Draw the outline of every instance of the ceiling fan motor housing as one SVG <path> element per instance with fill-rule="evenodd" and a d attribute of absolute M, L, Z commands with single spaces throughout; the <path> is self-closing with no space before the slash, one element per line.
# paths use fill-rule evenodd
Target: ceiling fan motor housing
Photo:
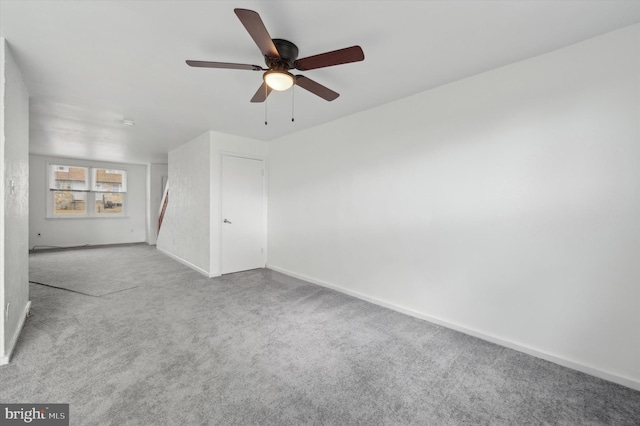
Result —
<path fill-rule="evenodd" d="M 279 58 L 265 56 L 265 63 L 269 69 L 282 70 L 288 70 L 293 68 L 299 52 L 297 46 L 292 42 L 282 39 L 272 39 L 273 42 L 280 56 Z"/>

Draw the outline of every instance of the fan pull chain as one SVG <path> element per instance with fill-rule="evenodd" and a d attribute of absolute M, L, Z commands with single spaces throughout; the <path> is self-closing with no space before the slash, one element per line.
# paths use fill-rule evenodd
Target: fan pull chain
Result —
<path fill-rule="evenodd" d="M 292 87 L 292 116 L 291 121 L 294 122 L 294 103 L 295 95 L 294 97 L 295 83 Z"/>
<path fill-rule="evenodd" d="M 268 125 L 267 117 L 268 109 L 267 107 L 268 103 L 268 89 L 266 83 L 265 86 L 265 103 L 264 101 L 265 107 L 265 126 Z"/>

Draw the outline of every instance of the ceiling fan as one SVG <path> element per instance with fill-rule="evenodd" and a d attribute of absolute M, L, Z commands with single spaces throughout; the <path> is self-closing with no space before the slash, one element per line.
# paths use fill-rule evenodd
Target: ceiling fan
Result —
<path fill-rule="evenodd" d="M 304 71 L 360 61 L 364 60 L 364 53 L 359 45 L 298 59 L 298 47 L 293 43 L 283 39 L 272 39 L 258 13 L 251 10 L 237 8 L 233 10 L 258 47 L 264 57 L 267 69 L 257 65 L 217 62 L 186 60 L 187 65 L 194 67 L 248 70 L 253 71 L 264 71 L 262 84 L 253 97 L 250 102 L 264 102 L 272 90 L 283 91 L 293 86 L 294 84 L 328 101 L 332 101 L 338 97 L 338 93 L 305 76 L 291 74 L 288 70 L 295 69 Z"/>

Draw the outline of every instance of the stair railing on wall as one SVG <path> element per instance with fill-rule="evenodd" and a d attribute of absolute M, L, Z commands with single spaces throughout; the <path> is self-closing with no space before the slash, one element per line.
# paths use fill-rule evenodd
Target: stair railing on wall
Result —
<path fill-rule="evenodd" d="M 168 182 L 165 186 L 165 187 L 161 203 L 161 207 L 159 212 L 158 223 L 158 234 L 160 231 L 161 227 L 166 210 L 168 202 Z"/>

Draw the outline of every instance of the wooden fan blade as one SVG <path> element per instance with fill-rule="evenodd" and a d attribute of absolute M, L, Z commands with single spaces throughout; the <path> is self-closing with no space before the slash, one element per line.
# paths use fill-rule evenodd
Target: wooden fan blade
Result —
<path fill-rule="evenodd" d="M 264 102 L 272 90 L 267 84 L 263 82 L 259 89 L 256 92 L 251 100 L 252 103 L 255 103 Z"/>
<path fill-rule="evenodd" d="M 364 60 L 364 54 L 360 46 L 353 46 L 350 47 L 308 57 L 296 60 L 294 65 L 296 69 L 303 71 L 349 63 L 356 62 Z"/>
<path fill-rule="evenodd" d="M 204 61 L 186 60 L 187 65 L 194 67 L 214 68 L 229 69 L 251 70 L 256 71 L 264 71 L 264 69 L 258 65 L 242 64 L 233 63 L 215 62 Z"/>
<path fill-rule="evenodd" d="M 245 9 L 237 8 L 233 10 L 264 56 L 279 58 L 280 56 L 265 26 L 258 13 L 254 11 Z"/>
<path fill-rule="evenodd" d="M 313 80 L 301 75 L 297 75 L 296 78 L 295 84 L 326 100 L 328 101 L 332 101 L 339 97 L 339 94 Z"/>

